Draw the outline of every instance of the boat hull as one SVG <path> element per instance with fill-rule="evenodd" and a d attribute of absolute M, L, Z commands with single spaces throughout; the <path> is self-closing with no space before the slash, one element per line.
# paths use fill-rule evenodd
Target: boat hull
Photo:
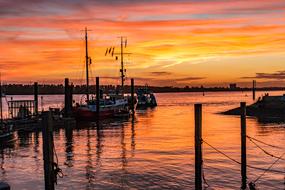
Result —
<path fill-rule="evenodd" d="M 78 107 L 80 108 L 74 108 L 73 114 L 77 120 L 92 121 L 97 121 L 95 120 L 101 119 L 99 120 L 105 119 L 117 117 L 125 117 L 129 116 L 130 112 L 129 108 L 127 107 L 120 107 L 105 109 L 100 110 L 99 115 L 99 119 L 98 117 L 97 112 L 89 109 L 87 108 L 82 108 Z"/>

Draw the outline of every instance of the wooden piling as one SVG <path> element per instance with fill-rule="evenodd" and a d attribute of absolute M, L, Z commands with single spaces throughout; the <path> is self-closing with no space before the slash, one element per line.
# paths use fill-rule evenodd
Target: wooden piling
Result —
<path fill-rule="evenodd" d="M 252 93 L 253 100 L 255 100 L 256 96 L 256 80 L 253 80 Z"/>
<path fill-rule="evenodd" d="M 72 96 L 73 86 L 71 85 L 69 85 L 69 79 L 67 78 L 65 78 L 65 106 L 64 113 L 65 117 L 70 117 L 72 114 Z"/>
<path fill-rule="evenodd" d="M 99 120 L 100 114 L 99 115 L 100 111 L 100 90 L 99 77 L 96 77 L 96 108 L 97 120 Z"/>
<path fill-rule="evenodd" d="M 195 190 L 202 190 L 202 104 L 196 104 L 194 105 L 195 111 Z"/>
<path fill-rule="evenodd" d="M 247 174 L 246 167 L 247 163 L 246 146 L 246 104 L 245 102 L 241 102 L 240 104 L 241 114 L 241 149 L 241 170 L 242 184 L 241 189 L 246 189 L 247 185 Z"/>
<path fill-rule="evenodd" d="M 135 79 L 131 78 L 131 108 L 133 116 L 135 112 L 135 108 L 134 103 L 135 103 L 134 98 L 134 80 Z"/>
<path fill-rule="evenodd" d="M 1 128 L 3 128 L 3 107 L 2 98 L 3 94 L 2 87 L 2 83 L 0 80 L 0 110 L 1 124 Z"/>
<path fill-rule="evenodd" d="M 34 110 L 34 114 L 37 115 L 38 115 L 38 83 L 36 82 L 34 82 L 34 103 L 35 101 Z"/>
<path fill-rule="evenodd" d="M 53 136 L 53 131 L 52 116 L 50 111 L 48 112 L 43 112 L 42 117 L 42 123 L 43 143 L 43 151 L 44 167 L 45 190 L 54 190 L 54 184 L 55 176 L 53 168 L 54 159 L 54 155 L 53 151 L 54 147 Z"/>

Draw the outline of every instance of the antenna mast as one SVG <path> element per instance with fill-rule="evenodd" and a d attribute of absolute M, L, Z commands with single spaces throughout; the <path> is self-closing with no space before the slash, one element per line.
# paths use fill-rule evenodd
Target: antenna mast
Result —
<path fill-rule="evenodd" d="M 118 60 L 118 56 L 120 56 L 121 66 L 120 70 L 121 76 L 121 85 L 122 91 L 123 91 L 126 73 L 126 69 L 124 67 L 124 55 L 129 55 L 132 53 L 128 53 L 124 52 L 124 48 L 128 47 L 127 46 L 127 37 L 122 36 L 118 38 L 122 39 L 121 40 L 121 43 L 120 52 L 116 53 L 114 52 L 115 48 L 116 47 L 113 47 L 107 48 L 105 55 L 106 57 L 108 54 L 111 55 L 113 57 L 115 54 L 116 60 Z"/>
<path fill-rule="evenodd" d="M 120 68 L 121 76 L 121 82 L 122 90 L 123 90 L 125 78 L 124 64 L 123 57 L 124 53 L 123 52 L 123 37 L 121 37 L 121 70 Z"/>

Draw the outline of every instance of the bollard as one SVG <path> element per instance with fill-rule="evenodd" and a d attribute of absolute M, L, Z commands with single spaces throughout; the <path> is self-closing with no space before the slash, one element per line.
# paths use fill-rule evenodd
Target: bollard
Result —
<path fill-rule="evenodd" d="M 43 145 L 43 151 L 44 167 L 45 190 L 54 190 L 55 176 L 53 168 L 54 158 L 53 147 L 54 149 L 53 135 L 53 131 L 52 116 L 50 111 L 46 112 L 43 112 L 42 117 L 42 125 Z"/>
<path fill-rule="evenodd" d="M 196 104 L 194 105 L 195 109 L 195 190 L 202 190 L 202 104 Z"/>
<path fill-rule="evenodd" d="M 246 104 L 245 102 L 241 102 L 240 104 L 241 114 L 241 148 L 241 170 L 242 184 L 241 189 L 246 189 L 247 183 L 246 167 L 247 163 L 246 154 Z"/>

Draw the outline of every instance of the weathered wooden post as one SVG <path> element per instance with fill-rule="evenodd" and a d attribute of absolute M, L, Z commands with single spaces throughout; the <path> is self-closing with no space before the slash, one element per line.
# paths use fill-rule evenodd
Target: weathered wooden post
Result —
<path fill-rule="evenodd" d="M 135 102 L 134 97 L 134 80 L 135 79 L 131 78 L 131 105 L 132 115 L 134 115 L 135 111 L 135 105 L 134 107 Z"/>
<path fill-rule="evenodd" d="M 53 131 L 52 116 L 50 111 L 46 112 L 43 112 L 42 117 L 42 123 L 43 143 L 43 151 L 44 167 L 45 190 L 54 190 L 54 184 L 55 176 L 53 168 L 54 159 L 53 146 L 54 148 L 53 135 Z"/>
<path fill-rule="evenodd" d="M 69 85 L 69 79 L 67 78 L 65 78 L 65 106 L 64 113 L 65 117 L 70 117 L 72 113 L 72 96 L 73 86 L 71 85 Z"/>
<path fill-rule="evenodd" d="M 252 89 L 252 95 L 254 101 L 256 97 L 256 80 L 253 80 L 253 82 L 252 86 L 253 84 Z"/>
<path fill-rule="evenodd" d="M 196 104 L 194 105 L 195 111 L 195 190 L 202 190 L 202 104 Z"/>
<path fill-rule="evenodd" d="M 3 95 L 2 92 L 3 94 L 2 88 L 2 84 L 0 80 L 0 110 L 1 124 L 1 129 L 3 126 L 3 111 L 2 96 Z"/>
<path fill-rule="evenodd" d="M 245 102 L 241 102 L 240 104 L 241 118 L 241 170 L 242 184 L 241 189 L 246 189 L 247 185 L 246 164 L 247 166 L 246 149 L 246 104 Z"/>
<path fill-rule="evenodd" d="M 97 120 L 99 120 L 100 114 L 100 90 L 99 77 L 96 77 L 96 108 Z"/>
<path fill-rule="evenodd" d="M 38 83 L 36 82 L 34 82 L 34 103 L 35 101 L 34 110 L 34 114 L 37 115 L 38 115 Z"/>

